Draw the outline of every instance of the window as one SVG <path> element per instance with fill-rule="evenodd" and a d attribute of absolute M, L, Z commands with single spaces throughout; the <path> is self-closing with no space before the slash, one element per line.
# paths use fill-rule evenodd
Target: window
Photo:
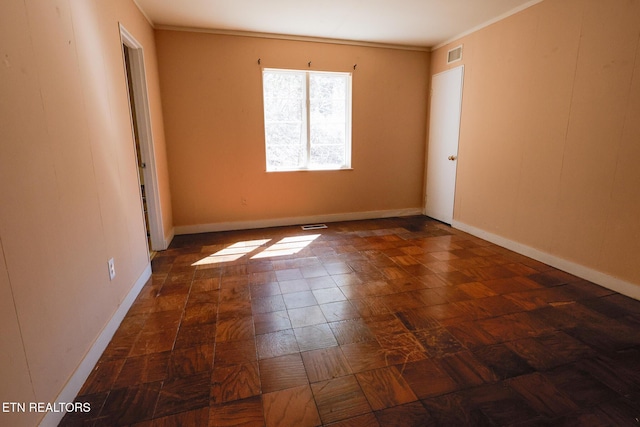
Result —
<path fill-rule="evenodd" d="M 266 162 L 268 171 L 315 170 L 330 170 L 351 168 L 351 73 L 305 71 L 274 69 L 264 69 L 263 76 Z"/>

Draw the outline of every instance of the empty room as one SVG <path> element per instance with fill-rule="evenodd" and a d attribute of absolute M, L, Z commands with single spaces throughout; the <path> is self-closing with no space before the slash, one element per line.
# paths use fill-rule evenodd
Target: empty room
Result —
<path fill-rule="evenodd" d="M 640 411 L 640 0 L 468 0 L 327 1 L 323 2 L 199 0 L 3 0 L 0 11 L 0 426 L 536 426 L 541 425 L 638 426 Z"/>

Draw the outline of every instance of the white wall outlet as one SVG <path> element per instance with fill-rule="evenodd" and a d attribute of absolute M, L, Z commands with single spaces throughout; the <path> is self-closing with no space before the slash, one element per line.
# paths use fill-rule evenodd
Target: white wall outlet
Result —
<path fill-rule="evenodd" d="M 115 270 L 114 259 L 112 258 L 108 260 L 108 265 L 110 281 L 114 279 L 116 274 Z"/>

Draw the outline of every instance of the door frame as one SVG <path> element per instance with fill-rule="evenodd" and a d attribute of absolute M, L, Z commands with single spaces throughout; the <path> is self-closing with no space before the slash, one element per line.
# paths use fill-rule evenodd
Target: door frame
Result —
<path fill-rule="evenodd" d="M 429 217 L 429 213 L 427 208 L 429 177 L 429 154 L 431 142 L 431 132 L 432 126 L 431 119 L 433 116 L 433 80 L 437 77 L 455 71 L 459 71 L 460 75 L 459 90 L 457 86 L 455 91 L 451 95 L 459 94 L 459 106 L 457 128 L 457 137 L 455 153 L 450 154 L 454 156 L 455 166 L 454 182 L 452 188 L 453 193 L 452 195 L 451 218 L 434 218 L 440 221 L 450 224 L 452 223 L 455 211 L 455 197 L 457 181 L 458 158 L 460 135 L 460 130 L 462 119 L 462 109 L 464 82 L 464 65 L 460 65 L 432 75 L 429 103 L 430 108 L 429 115 L 429 128 L 427 138 L 427 160 L 425 164 L 424 206 L 423 213 Z"/>
<path fill-rule="evenodd" d="M 137 127 L 140 146 L 140 153 L 143 161 L 146 165 L 143 169 L 145 188 L 145 192 L 149 222 L 149 232 L 151 244 L 150 250 L 157 251 L 168 249 L 164 235 L 164 231 L 156 165 L 146 78 L 143 47 L 126 29 L 123 25 L 119 22 L 121 45 L 129 49 L 129 65 L 131 70 L 133 99 L 129 99 L 129 105 L 131 110 L 131 102 L 135 103 Z M 134 139 L 134 123 L 130 112 L 132 135 Z M 123 66 L 126 67 L 125 60 L 123 51 Z M 127 75 L 125 68 L 125 80 Z M 127 98 L 129 92 L 127 87 Z M 144 206 L 142 206 L 143 212 L 144 216 Z"/>

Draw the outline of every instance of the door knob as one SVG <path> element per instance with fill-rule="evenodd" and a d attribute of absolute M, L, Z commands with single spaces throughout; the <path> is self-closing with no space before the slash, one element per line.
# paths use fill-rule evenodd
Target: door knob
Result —
<path fill-rule="evenodd" d="M 456 156 L 452 155 L 450 156 L 448 156 L 448 160 L 452 161 L 456 160 Z"/>

